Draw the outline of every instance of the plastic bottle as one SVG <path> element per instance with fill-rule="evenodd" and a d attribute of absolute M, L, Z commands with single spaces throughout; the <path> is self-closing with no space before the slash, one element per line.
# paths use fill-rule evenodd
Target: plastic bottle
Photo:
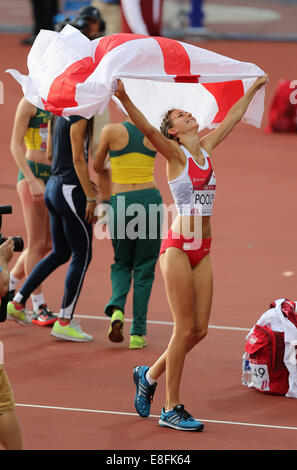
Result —
<path fill-rule="evenodd" d="M 242 360 L 242 385 L 244 385 L 248 386 L 251 382 L 251 369 L 249 363 L 249 353 L 245 352 L 243 355 Z"/>

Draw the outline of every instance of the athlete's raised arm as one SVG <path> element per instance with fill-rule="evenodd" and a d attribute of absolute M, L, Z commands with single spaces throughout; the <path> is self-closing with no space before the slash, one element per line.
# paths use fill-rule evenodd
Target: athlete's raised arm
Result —
<path fill-rule="evenodd" d="M 133 103 L 129 97 L 126 92 L 123 84 L 121 80 L 118 80 L 118 89 L 115 93 L 115 95 L 121 102 L 133 122 L 137 127 L 149 140 L 156 149 L 158 151 L 169 161 L 174 158 L 179 158 L 181 152 L 177 143 L 165 137 L 158 129 L 151 125 L 144 115 L 142 113 Z"/>
<path fill-rule="evenodd" d="M 213 131 L 208 134 L 201 139 L 201 145 L 207 152 L 211 153 L 214 148 L 221 142 L 225 139 L 227 135 L 231 132 L 237 123 L 240 122 L 254 96 L 259 89 L 267 83 L 268 77 L 267 75 L 262 75 L 264 76 L 259 77 L 244 95 L 231 107 L 222 123 Z"/>

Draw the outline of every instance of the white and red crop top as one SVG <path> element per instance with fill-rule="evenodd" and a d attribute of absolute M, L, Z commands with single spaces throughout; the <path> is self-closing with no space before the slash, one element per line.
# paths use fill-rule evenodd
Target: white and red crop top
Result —
<path fill-rule="evenodd" d="M 205 150 L 201 148 L 205 158 L 204 166 L 199 165 L 187 149 L 183 145 L 181 147 L 187 159 L 185 167 L 181 174 L 173 180 L 168 182 L 170 187 L 173 198 L 177 209 L 178 215 L 195 215 L 210 216 L 212 212 L 212 208 L 215 196 L 216 184 L 216 177 L 212 167 L 211 159 Z"/>

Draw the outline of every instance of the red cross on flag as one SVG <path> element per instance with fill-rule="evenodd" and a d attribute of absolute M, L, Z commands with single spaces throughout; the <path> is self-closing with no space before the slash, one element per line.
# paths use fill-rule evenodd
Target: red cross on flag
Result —
<path fill-rule="evenodd" d="M 96 113 L 103 114 L 117 86 L 117 78 L 121 78 L 131 99 L 153 125 L 159 127 L 163 114 L 170 108 L 183 109 L 194 114 L 199 124 L 200 130 L 206 127 L 213 128 L 221 122 L 230 108 L 249 88 L 259 76 L 264 75 L 264 71 L 252 63 L 238 61 L 199 47 L 171 39 L 122 33 L 104 37 L 91 41 L 76 29 L 68 24 L 60 33 L 44 30 L 39 33 L 29 53 L 27 62 L 29 74 L 24 76 L 16 70 L 7 70 L 21 84 L 25 97 L 36 106 L 62 116 L 79 115 L 89 119 Z M 244 122 L 260 127 L 264 108 L 264 86 L 256 93 L 243 118 Z"/>

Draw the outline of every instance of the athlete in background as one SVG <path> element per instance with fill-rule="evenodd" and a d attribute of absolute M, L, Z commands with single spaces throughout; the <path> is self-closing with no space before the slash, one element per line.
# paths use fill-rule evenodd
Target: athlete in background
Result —
<path fill-rule="evenodd" d="M 109 224 L 111 228 L 112 241 L 114 252 L 114 262 L 111 267 L 112 295 L 105 308 L 105 312 L 111 319 L 108 337 L 112 342 L 120 342 L 124 340 L 123 331 L 125 305 L 133 277 L 133 319 L 130 331 L 130 337 L 129 348 L 134 349 L 143 348 L 147 343 L 145 336 L 147 332 L 147 312 L 160 246 L 162 216 L 160 210 L 156 218 L 150 218 L 150 207 L 154 206 L 162 210 L 162 199 L 154 179 L 154 168 L 156 151 L 149 141 L 129 119 L 121 123 L 112 123 L 104 126 L 101 134 L 94 164 L 94 168 L 100 179 L 100 174 L 108 153 L 110 153 L 112 189 L 112 194 L 110 202 L 110 217 Z M 136 236 L 129 236 L 126 230 L 134 216 L 127 215 L 127 211 L 133 204 L 142 205 L 143 215 Z M 118 233 L 118 226 L 124 227 L 125 231 L 124 235 Z M 124 202 L 119 207 L 118 201 Z M 101 179 L 98 185 L 101 190 Z"/>
<path fill-rule="evenodd" d="M 129 33 L 146 35 L 157 36 L 161 36 L 162 30 L 163 0 L 121 0 L 122 22 L 122 33 Z"/>
<path fill-rule="evenodd" d="M 49 212 L 52 238 L 52 249 L 48 256 L 37 264 L 25 283 L 8 304 L 7 311 L 11 316 L 25 315 L 25 304 L 32 291 L 56 269 L 70 260 L 65 280 L 64 292 L 58 319 L 53 326 L 51 334 L 58 339 L 81 342 L 88 342 L 93 340 L 92 336 L 84 332 L 74 317 L 74 313 L 88 267 L 92 257 L 92 224 L 95 220 L 94 213 L 96 205 L 96 191 L 89 177 L 88 162 L 88 145 L 92 130 L 92 121 L 78 116 L 63 117 L 55 115 L 51 122 L 48 138 L 48 152 L 52 159 L 52 173 L 46 187 L 45 200 Z"/>
<path fill-rule="evenodd" d="M 34 107 L 24 96 L 20 101 L 16 111 L 11 140 L 11 152 L 19 169 L 17 185 L 17 191 L 21 202 L 26 231 L 27 245 L 26 249 L 19 257 L 10 274 L 9 297 L 13 298 L 18 283 L 24 276 L 28 277 L 35 266 L 51 248 L 51 241 L 48 211 L 44 201 L 44 194 L 46 185 L 51 173 L 51 163 L 47 155 L 48 124 L 50 117 L 50 112 Z M 42 291 L 42 285 L 39 285 L 31 295 L 33 310 L 32 321 L 39 325 L 52 325 L 57 317 L 47 308 Z M 29 324 L 32 320 L 21 312 L 15 316 L 8 315 L 8 319 L 13 319 L 24 325 Z"/>

